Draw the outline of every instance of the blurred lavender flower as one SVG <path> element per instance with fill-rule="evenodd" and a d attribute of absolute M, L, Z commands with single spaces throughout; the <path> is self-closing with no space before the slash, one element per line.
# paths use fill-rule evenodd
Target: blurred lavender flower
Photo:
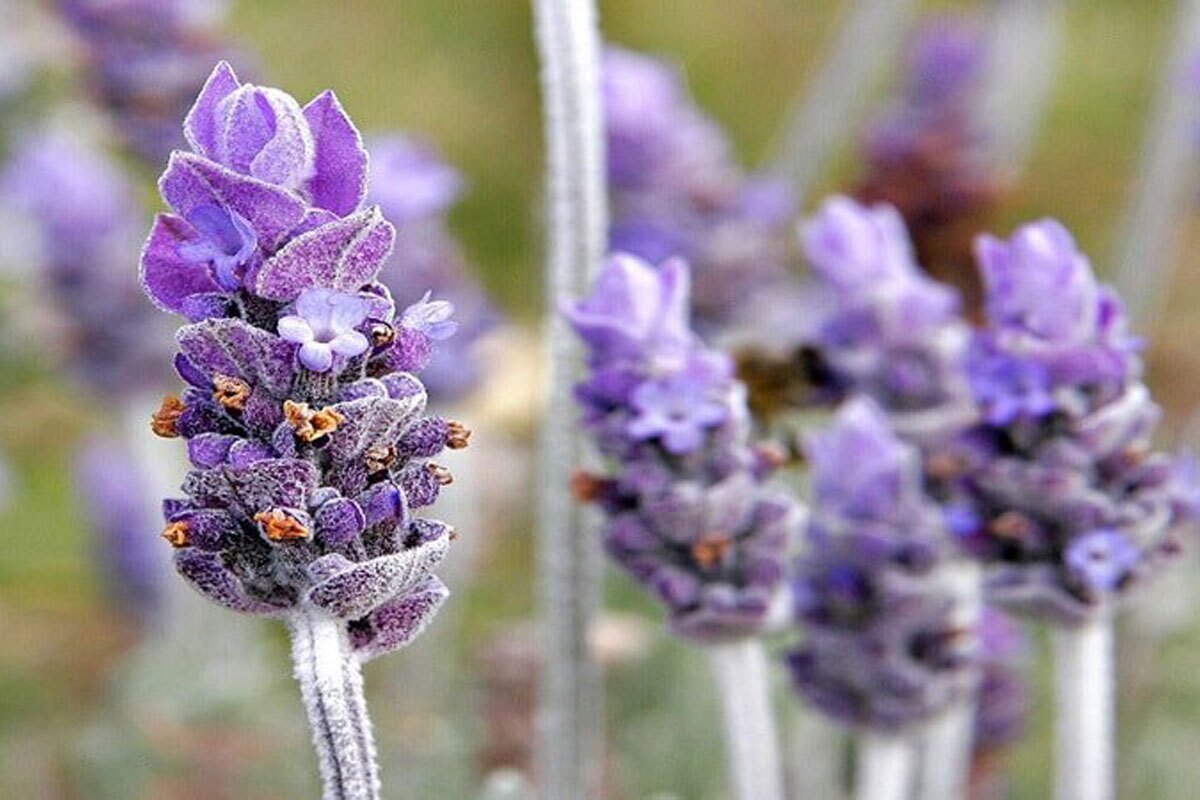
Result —
<path fill-rule="evenodd" d="M 405 136 L 389 135 L 370 141 L 371 173 L 368 200 L 378 204 L 386 217 L 400 228 L 398 245 L 381 272 L 380 280 L 390 288 L 397 304 L 416 303 L 426 291 L 453 305 L 458 331 L 433 356 L 421 377 L 433 401 L 453 401 L 472 391 L 481 379 L 481 365 L 475 351 L 478 340 L 498 323 L 501 317 L 473 276 L 460 247 L 447 227 L 446 216 L 461 195 L 463 182 L 459 173 L 443 161 L 434 148 Z"/>
<path fill-rule="evenodd" d="M 128 263 L 129 253 L 137 250 L 143 220 L 131 186 L 113 162 L 83 142 L 61 133 L 44 133 L 19 143 L 0 177 L 0 191 L 16 211 L 28 219 L 39 243 L 41 277 L 55 305 L 71 370 L 99 396 L 111 399 L 126 398 L 159 386 L 166 380 L 169 337 L 158 316 L 147 308 Z"/>
<path fill-rule="evenodd" d="M 1089 263 L 1065 228 L 1050 219 L 1020 227 L 1008 242 L 982 236 L 976 247 L 986 287 L 987 326 L 976 335 L 969 361 L 972 386 L 984 419 L 967 441 L 968 485 L 976 500 L 976 519 L 964 518 L 960 531 L 970 549 L 993 565 L 989 589 L 996 600 L 1063 624 L 1082 624 L 1110 597 L 1121 596 L 1152 574 L 1181 547 L 1180 530 L 1200 512 L 1200 500 L 1191 464 L 1151 450 L 1151 437 L 1161 414 L 1141 379 L 1140 343 L 1128 333 L 1120 299 L 1094 279 Z"/>
<path fill-rule="evenodd" d="M 817 311 L 816 322 L 807 342 L 812 367 L 810 379 L 827 399 L 838 400 L 851 394 L 867 395 L 893 416 L 893 422 L 908 436 L 946 435 L 969 423 L 974 411 L 965 372 L 965 357 L 970 340 L 969 330 L 959 315 L 959 299 L 953 290 L 924 276 L 917 265 L 902 219 L 894 209 L 885 205 L 867 207 L 845 197 L 833 197 L 802 227 L 802 245 L 819 284 L 810 306 Z"/>
<path fill-rule="evenodd" d="M 925 24 L 913 37 L 899 95 L 870 127 L 862 147 L 866 171 L 854 193 L 866 203 L 886 202 L 898 208 L 913 240 L 920 265 L 937 277 L 962 289 L 969 309 L 976 308 L 981 291 L 971 258 L 970 243 L 994 207 L 1000 188 L 981 157 L 982 135 L 975 124 L 974 113 L 983 84 L 986 40 L 980 29 L 970 21 L 954 16 L 940 16 Z"/>
<path fill-rule="evenodd" d="M 845 724 L 896 732 L 937 715 L 969 692 L 974 683 L 974 638 L 967 615 L 943 568 L 955 550 L 942 525 L 940 510 L 923 492 L 920 452 L 894 435 L 883 412 L 874 402 L 860 397 L 842 407 L 832 428 L 811 440 L 809 450 L 816 487 L 816 502 L 807 532 L 807 546 L 797 565 L 795 584 L 796 616 L 805 634 L 803 644 L 787 657 L 797 690 L 822 711 Z"/>
<path fill-rule="evenodd" d="M 91 440 L 77 455 L 74 471 L 77 489 L 86 506 L 87 521 L 96 535 L 94 546 L 104 570 L 110 596 L 129 617 L 144 625 L 153 621 L 163 599 L 163 580 L 162 563 L 155 551 L 153 503 L 147 497 L 144 477 L 128 465 L 135 463 L 132 455 L 117 441 L 101 437 Z"/>
<path fill-rule="evenodd" d="M 183 144 L 178 125 L 214 61 L 229 54 L 214 32 L 227 4 L 219 0 L 57 0 L 62 14 L 84 45 L 88 86 L 100 105 L 107 110 L 130 148 L 151 163 L 160 164 L 171 150 Z"/>
<path fill-rule="evenodd" d="M 706 335 L 729 325 L 749 298 L 786 276 L 790 257 L 790 223 L 795 204 L 784 182 L 768 177 L 748 177 L 737 165 L 723 131 L 694 104 L 678 74 L 654 59 L 612 46 L 605 52 L 602 83 L 606 111 L 608 168 L 612 202 L 611 249 L 635 255 L 655 264 L 679 255 L 694 266 L 695 288 L 692 300 L 698 330 Z"/>
<path fill-rule="evenodd" d="M 732 377 L 732 364 L 721 354 L 706 348 L 688 327 L 689 271 L 680 259 L 655 267 L 629 255 L 614 255 L 605 265 L 590 296 L 566 308 L 565 314 L 588 349 L 589 377 L 576 388 L 586 427 L 613 466 L 607 476 L 580 475 L 575 486 L 581 498 L 596 501 L 605 512 L 604 540 L 609 553 L 667 606 L 675 634 L 698 641 L 733 639 L 761 632 L 785 582 L 788 549 L 800 520 L 800 509 L 787 495 L 774 493 L 763 484 L 775 465 L 769 453 L 752 446 L 743 389 Z"/>
<path fill-rule="evenodd" d="M 420 381 L 403 370 L 420 366 L 393 345 L 409 338 L 430 338 L 399 313 L 375 275 L 390 251 L 395 231 L 375 207 L 355 213 L 364 194 L 366 154 L 357 132 L 330 92 L 303 109 L 281 90 L 239 86 L 228 65 L 218 65 L 188 118 L 188 135 L 197 148 L 227 160 L 232 170 L 201 154 L 175 152 L 159 186 L 178 214 L 159 215 L 142 257 L 145 288 L 156 304 L 196 320 L 179 330 L 176 369 L 189 386 L 181 398 L 168 398 L 152 423 L 156 434 L 185 438 L 193 468 L 184 485 L 187 498 L 166 500 L 167 539 L 177 550 L 176 567 L 199 591 L 218 603 L 245 613 L 282 616 L 302 608 L 317 608 L 342 620 L 362 658 L 372 657 L 411 641 L 445 597 L 445 587 L 429 573 L 446 551 L 451 532 L 446 525 L 411 514 L 434 501 L 450 473 L 428 460 L 446 447 L 465 446 L 467 432 L 459 424 L 422 415 L 426 396 Z M 200 209 L 207 218 L 240 219 L 255 247 L 233 285 L 223 282 L 219 258 L 204 264 L 189 256 L 208 230 L 194 222 Z M 276 131 L 265 139 L 259 115 L 265 101 L 275 109 Z M 257 111 L 242 110 L 241 96 Z"/>

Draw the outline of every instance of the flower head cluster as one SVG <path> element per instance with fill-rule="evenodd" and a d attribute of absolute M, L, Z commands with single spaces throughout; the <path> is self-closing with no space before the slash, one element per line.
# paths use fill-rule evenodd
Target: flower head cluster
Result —
<path fill-rule="evenodd" d="M 781 180 L 747 177 L 734 161 L 729 144 L 720 128 L 695 105 L 678 74 L 652 58 L 611 47 L 604 56 L 602 86 L 606 115 L 609 184 L 612 196 L 611 250 L 632 253 L 653 264 L 678 255 L 691 263 L 695 276 L 693 303 L 698 328 L 705 334 L 728 324 L 748 298 L 767 284 L 784 276 L 789 262 L 790 223 L 795 203 Z"/>
<path fill-rule="evenodd" d="M 368 199 L 379 205 L 385 217 L 401 229 L 401 242 L 380 273 L 380 280 L 389 287 L 399 305 L 418 301 L 421 291 L 429 291 L 453 304 L 457 331 L 433 356 L 421 377 L 433 401 L 458 399 L 477 386 L 482 373 L 475 347 L 481 337 L 496 325 L 500 316 L 473 275 L 459 245 L 447 227 L 446 216 L 461 195 L 463 182 L 458 172 L 442 160 L 434 148 L 408 137 L 393 135 L 370 140 L 371 172 Z"/>
<path fill-rule="evenodd" d="M 806 638 L 787 658 L 797 690 L 822 711 L 847 724 L 895 731 L 930 718 L 971 689 L 975 648 L 969 605 L 948 561 L 954 548 L 942 525 L 940 511 L 924 493 L 919 452 L 895 436 L 881 408 L 862 397 L 844 405 L 830 429 L 811 440 L 809 449 L 816 497 L 805 549 L 796 567 L 795 590 L 796 614 Z"/>
<path fill-rule="evenodd" d="M 283 617 L 302 607 L 319 610 L 346 621 L 352 644 L 362 657 L 372 657 L 410 642 L 441 603 L 447 590 L 430 572 L 446 552 L 452 532 L 447 525 L 414 514 L 433 503 L 451 474 L 429 459 L 446 449 L 465 446 L 469 432 L 458 423 L 423 415 L 427 393 L 413 373 L 424 367 L 434 343 L 452 329 L 449 304 L 423 300 L 400 312 L 376 276 L 391 251 L 395 231 L 375 207 L 359 210 L 366 190 L 366 152 L 357 131 L 331 92 L 302 107 L 280 90 L 241 84 L 224 63 L 216 68 L 185 122 L 194 153 L 174 152 L 159 188 L 176 213 L 159 215 L 142 255 L 145 290 L 157 305 L 189 317 L 179 332 L 175 367 L 188 386 L 180 398 L 168 398 L 151 423 L 158 435 L 185 438 L 192 467 L 183 486 L 186 496 L 163 503 L 177 570 L 211 600 L 240 612 Z"/>
<path fill-rule="evenodd" d="M 182 145 L 178 125 L 212 63 L 227 52 L 213 32 L 226 4 L 218 0 L 57 0 L 62 14 L 84 45 L 88 86 L 98 103 L 108 111 L 128 145 L 145 159 L 159 165 L 174 147 Z"/>
<path fill-rule="evenodd" d="M 833 197 L 802 227 L 802 245 L 818 282 L 821 302 L 812 304 L 821 310 L 807 343 L 813 354 L 813 382 L 832 400 L 856 393 L 871 397 L 895 418 L 916 429 L 905 433 L 951 428 L 969 418 L 971 401 L 963 364 L 970 339 L 969 329 L 959 316 L 959 299 L 953 290 L 927 277 L 917 265 L 902 219 L 893 208 L 883 205 L 867 207 L 845 197 Z"/>
<path fill-rule="evenodd" d="M 133 189 L 115 164 L 87 143 L 58 131 L 35 136 L 18 145 L 0 177 L 0 191 L 33 230 L 41 279 L 54 306 L 60 342 L 72 371 L 99 397 L 115 399 L 158 387 L 166 380 L 169 338 L 160 318 L 146 304 L 128 264 L 128 253 L 136 250 L 143 222 Z"/>
<path fill-rule="evenodd" d="M 977 251 L 986 287 L 987 326 L 974 338 L 969 365 L 972 388 L 984 419 L 968 440 L 969 485 L 977 504 L 975 519 L 962 519 L 960 532 L 975 552 L 994 564 L 991 586 L 994 596 L 1020 608 L 1068 624 L 1082 622 L 1108 598 L 1120 595 L 1146 578 L 1180 547 L 1179 528 L 1197 515 L 1197 491 L 1189 464 L 1151 450 L 1151 438 L 1161 413 L 1142 382 L 1138 341 L 1129 335 L 1121 302 L 1107 287 L 1099 285 L 1068 231 L 1055 221 L 1047 220 L 1020 227 L 1008 242 L 981 236 Z"/>
<path fill-rule="evenodd" d="M 985 50 L 983 37 L 975 25 L 955 17 L 938 17 L 919 30 L 910 50 L 905 78 L 899 96 L 870 128 L 863 147 L 865 173 L 854 193 L 865 202 L 886 202 L 896 207 L 907 225 L 922 267 L 962 288 L 972 309 L 980 292 L 971 257 L 970 242 L 994 207 L 999 187 L 980 156 L 981 136 L 972 119 L 982 85 Z"/>
<path fill-rule="evenodd" d="M 749 424 L 742 387 L 733 378 L 730 360 L 701 344 L 688 325 L 689 272 L 683 261 L 672 260 L 656 268 L 631 256 L 615 255 L 606 264 L 591 295 L 565 311 L 588 350 L 589 377 L 576 388 L 586 428 L 613 466 L 609 475 L 580 477 L 577 490 L 605 510 L 604 540 L 609 553 L 668 606 L 673 630 L 687 639 L 710 640 L 749 635 L 762 630 L 785 582 L 788 548 L 801 516 L 793 500 L 763 485 L 773 463 L 767 454 L 749 445 Z"/>

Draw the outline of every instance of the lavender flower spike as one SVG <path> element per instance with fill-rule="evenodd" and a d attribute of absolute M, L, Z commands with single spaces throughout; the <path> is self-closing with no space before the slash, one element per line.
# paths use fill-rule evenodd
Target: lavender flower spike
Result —
<path fill-rule="evenodd" d="M 328 92 L 304 110 L 280 90 L 241 87 L 226 66 L 220 65 L 188 118 L 188 134 L 200 153 L 174 153 L 160 186 L 179 215 L 160 215 L 143 253 L 142 272 L 152 300 L 193 320 L 178 330 L 175 368 L 187 385 L 181 397 L 168 397 L 151 422 L 156 435 L 184 438 L 192 468 L 183 484 L 183 497 L 164 500 L 165 538 L 175 549 L 175 568 L 201 594 L 234 611 L 286 619 L 292 634 L 296 672 L 310 716 L 328 800 L 368 800 L 380 796 L 374 746 L 361 692 L 360 663 L 412 642 L 448 595 L 432 571 L 445 554 L 453 532 L 447 525 L 414 512 L 434 503 L 451 473 L 430 460 L 445 449 L 465 447 L 469 433 L 461 424 L 424 414 L 426 392 L 416 375 L 438 336 L 453 331 L 445 310 L 400 312 L 375 276 L 391 249 L 394 230 L 373 207 L 353 214 L 365 188 L 355 155 L 362 150 L 357 133 Z M 214 220 L 233 223 L 253 245 L 234 272 L 214 258 L 196 259 L 196 240 L 216 238 Z M 262 125 L 269 106 L 274 127 Z"/>
<path fill-rule="evenodd" d="M 901 434 L 926 444 L 971 423 L 975 414 L 963 365 L 970 340 L 968 328 L 959 315 L 959 299 L 953 290 L 927 277 L 918 266 L 901 216 L 888 205 L 866 206 L 845 197 L 830 198 L 802 228 L 802 246 L 817 278 L 814 306 L 822 310 L 805 342 L 817 366 L 812 375 L 818 393 L 835 402 L 856 393 L 870 397 L 888 412 Z"/>
<path fill-rule="evenodd" d="M 841 409 L 832 428 L 811 440 L 809 447 L 817 500 L 807 532 L 807 545 L 797 567 L 795 582 L 796 614 L 806 639 L 788 658 L 798 692 L 827 714 L 846 725 L 896 734 L 935 716 L 965 694 L 972 685 L 973 643 L 964 628 L 962 611 L 942 569 L 954 547 L 942 524 L 940 510 L 923 492 L 919 451 L 897 438 L 875 402 L 856 398 Z"/>
<path fill-rule="evenodd" d="M 778 462 L 752 444 L 743 387 L 733 379 L 730 359 L 704 346 L 687 325 L 689 270 L 681 260 L 670 261 L 657 268 L 630 256 L 616 254 L 606 264 L 591 295 L 567 308 L 566 315 L 588 349 L 588 376 L 576 389 L 586 428 L 611 466 L 604 475 L 581 475 L 576 484 L 581 497 L 596 502 L 605 513 L 603 536 L 607 552 L 666 606 L 674 634 L 710 648 L 726 704 L 732 774 L 737 798 L 778 798 L 778 766 L 762 678 L 761 652 L 750 638 L 764 631 L 784 596 L 788 550 L 801 521 L 801 510 L 789 496 L 769 489 L 764 482 Z M 762 752 L 743 759 L 747 736 L 753 736 Z"/>

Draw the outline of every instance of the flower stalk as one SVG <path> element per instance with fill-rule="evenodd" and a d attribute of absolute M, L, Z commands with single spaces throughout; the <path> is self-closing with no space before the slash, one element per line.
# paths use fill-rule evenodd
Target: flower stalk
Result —
<path fill-rule="evenodd" d="M 1110 800 L 1115 796 L 1114 731 L 1114 630 L 1111 606 L 1106 607 L 1081 626 L 1058 628 L 1054 633 L 1057 756 L 1055 800 Z"/>
<path fill-rule="evenodd" d="M 344 622 L 315 609 L 306 609 L 289 616 L 288 626 L 291 637 L 294 673 L 300 687 L 318 757 L 323 786 L 323 800 L 377 800 L 380 796 L 380 783 L 376 760 L 376 749 L 364 697 L 360 663 L 351 650 Z"/>
<path fill-rule="evenodd" d="M 859 736 L 856 769 L 856 800 L 908 800 L 916 764 L 912 737 L 871 730 L 866 730 Z"/>
<path fill-rule="evenodd" d="M 592 271 L 597 269 L 604 252 L 607 226 L 603 128 L 600 93 L 600 41 L 595 4 L 589 0 L 535 0 L 534 7 L 543 96 L 547 155 L 548 235 L 546 286 L 549 381 L 546 413 L 540 439 L 539 566 L 546 660 L 541 696 L 538 766 L 544 797 L 556 800 L 587 798 L 597 789 L 602 703 L 599 675 L 588 654 L 587 635 L 599 604 L 600 555 L 595 537 L 584 535 L 584 510 L 571 502 L 568 480 L 582 458 L 582 443 L 574 434 L 571 389 L 579 364 L 578 350 L 558 310 L 561 300 L 582 294 Z"/>
<path fill-rule="evenodd" d="M 736 800 L 782 800 L 781 769 L 775 724 L 769 696 L 769 685 L 765 654 L 761 642 L 756 639 L 745 639 L 738 641 L 706 646 L 721 702 L 726 737 L 730 797 Z"/>

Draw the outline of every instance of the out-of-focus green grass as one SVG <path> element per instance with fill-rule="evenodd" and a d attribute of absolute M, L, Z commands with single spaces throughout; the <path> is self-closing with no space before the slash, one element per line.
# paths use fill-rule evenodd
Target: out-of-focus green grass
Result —
<path fill-rule="evenodd" d="M 258 54 L 263 79 L 305 97 L 332 85 L 352 115 L 368 132 L 401 129 L 428 137 L 467 175 L 471 190 L 452 220 L 493 293 L 522 323 L 533 324 L 540 307 L 541 127 L 529 4 L 520 0 L 457 2 L 451 0 L 240 0 L 231 29 Z M 63 385 L 40 380 L 6 391 L 0 418 L 0 443 L 18 471 L 17 501 L 0 521 L 0 743 L 29 740 L 61 751 L 102 690 L 105 668 L 123 641 L 88 562 L 89 540 L 64 478 L 71 446 L 92 421 L 83 400 Z M 1070 4 L 1068 42 L 1057 91 L 1025 182 L 1000 224 L 1002 230 L 1025 218 L 1053 214 L 1068 223 L 1103 270 L 1108 268 L 1119 218 L 1137 165 L 1140 137 L 1173 26 L 1173 3 L 1163 0 L 1091 0 Z M 761 164 L 790 103 L 824 52 L 844 4 L 815 0 L 610 0 L 601 4 L 604 27 L 613 41 L 666 56 L 685 68 L 697 99 L 726 127 L 747 164 Z M 633 800 L 669 790 L 688 800 L 722 797 L 720 742 L 704 664 L 682 645 L 662 642 L 644 663 L 616 670 L 610 682 L 610 732 L 619 784 Z M 1193 798 L 1200 776 L 1188 732 L 1200 718 L 1200 625 L 1157 639 L 1131 633 L 1124 656 L 1123 777 L 1126 797 Z M 464 612 L 462 650 L 532 609 L 530 539 L 517 536 L 490 553 L 475 585 L 455 588 Z M 1162 326 L 1151 366 L 1176 417 L 1200 401 L 1197 364 L 1188 336 L 1200 333 L 1194 263 L 1181 263 L 1170 324 Z M 1030 737 L 1015 751 L 1014 798 L 1045 798 L 1052 761 L 1047 670 L 1039 657 Z M 0 792 L 45 784 L 54 767 L 35 758 L 0 779 Z M 613 606 L 656 615 L 651 605 L 623 579 L 615 579 L 610 593 Z M 847 131 L 844 152 L 831 167 L 825 184 L 832 189 L 853 174 L 856 131 Z M 51 779 L 62 797 L 88 796 Z M 973 4 L 945 0 L 929 7 L 964 8 Z"/>

